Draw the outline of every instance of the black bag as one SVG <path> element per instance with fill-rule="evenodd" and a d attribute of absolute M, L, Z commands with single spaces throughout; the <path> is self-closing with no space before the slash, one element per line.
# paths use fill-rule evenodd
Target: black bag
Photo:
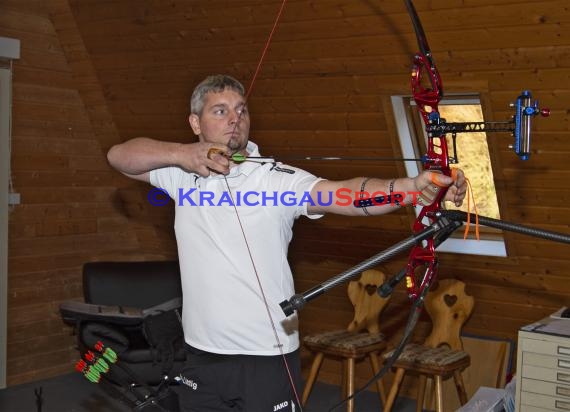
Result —
<path fill-rule="evenodd" d="M 154 360 L 162 364 L 162 371 L 164 375 L 168 374 L 172 368 L 176 351 L 180 349 L 184 344 L 184 337 L 182 328 L 180 311 L 181 307 L 181 300 L 178 298 L 158 306 L 153 307 L 147 310 L 143 311 L 144 318 L 142 331 L 147 341 L 153 350 Z"/>

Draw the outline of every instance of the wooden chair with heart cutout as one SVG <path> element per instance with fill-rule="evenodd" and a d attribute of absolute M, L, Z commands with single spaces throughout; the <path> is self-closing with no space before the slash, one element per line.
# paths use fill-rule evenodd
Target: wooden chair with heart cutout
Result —
<path fill-rule="evenodd" d="M 454 279 L 445 279 L 436 283 L 426 295 L 425 306 L 432 322 L 432 330 L 423 345 L 412 343 L 407 345 L 393 366 L 396 372 L 386 403 L 384 411 L 390 412 L 406 373 L 419 375 L 416 411 L 421 412 L 423 407 L 427 378 L 433 379 L 435 386 L 435 401 L 436 411 L 443 412 L 443 380 L 453 376 L 461 405 L 467 403 L 467 397 L 461 373 L 466 368 L 470 365 L 470 357 L 468 353 L 464 352 L 461 340 L 461 331 L 462 327 L 471 314 L 474 306 L 474 298 L 465 293 L 465 283 Z M 383 358 L 388 359 L 392 352 L 385 353 Z"/>
<path fill-rule="evenodd" d="M 302 396 L 302 404 L 305 405 L 319 372 L 320 367 L 325 357 L 330 358 L 339 358 L 343 360 L 345 372 L 343 380 L 343 395 L 348 397 L 354 393 L 355 365 L 358 360 L 368 359 L 372 367 L 373 373 L 377 374 L 380 370 L 380 355 L 387 345 L 386 337 L 380 331 L 379 317 L 391 298 L 383 298 L 378 295 L 377 290 L 383 283 L 386 275 L 380 270 L 372 269 L 363 272 L 360 278 L 349 283 L 348 288 L 348 296 L 354 308 L 354 317 L 346 329 L 329 331 L 305 336 L 304 341 L 305 346 L 315 354 L 308 378 Z M 382 380 L 377 380 L 376 385 L 383 405 L 386 399 Z M 354 408 L 354 399 L 348 399 L 346 407 L 348 412 L 352 412 Z"/>

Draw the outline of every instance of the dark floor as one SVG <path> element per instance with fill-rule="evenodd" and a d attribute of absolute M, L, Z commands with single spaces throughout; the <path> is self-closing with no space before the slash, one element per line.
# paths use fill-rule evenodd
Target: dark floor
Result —
<path fill-rule="evenodd" d="M 0 412 L 38 412 L 35 391 L 41 387 L 43 401 L 41 412 L 129 412 L 133 410 L 118 401 L 110 397 L 95 384 L 91 383 L 78 373 L 74 373 L 54 378 L 12 387 L 0 390 Z M 314 388 L 303 412 L 327 412 L 341 400 L 339 388 L 335 386 L 317 383 Z M 382 411 L 381 403 L 376 393 L 367 391 L 358 396 L 355 402 L 355 412 L 377 412 Z M 415 401 L 403 398 L 399 398 L 393 409 L 394 412 L 410 412 L 415 410 Z M 336 408 L 336 412 L 345 411 L 347 406 Z"/>

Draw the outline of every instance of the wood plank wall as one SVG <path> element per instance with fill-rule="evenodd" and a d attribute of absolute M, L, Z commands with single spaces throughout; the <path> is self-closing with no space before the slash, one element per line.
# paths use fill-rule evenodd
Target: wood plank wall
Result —
<path fill-rule="evenodd" d="M 107 131 L 97 121 L 97 109 L 82 91 L 70 64 L 79 64 L 80 57 L 70 63 L 62 47 L 70 33 L 58 36 L 45 1 L 4 1 L 0 3 L 0 36 L 21 39 L 21 58 L 13 63 L 13 83 L 12 177 L 14 190 L 21 194 L 21 204 L 12 208 L 9 217 L 9 262 L 7 384 L 12 385 L 69 372 L 77 359 L 74 337 L 70 328 L 62 323 L 58 309 L 60 301 L 82 298 L 81 265 L 88 260 L 139 259 L 162 259 L 175 257 L 172 240 L 169 234 L 170 249 L 164 241 L 158 251 L 154 242 L 161 234 L 151 225 L 139 225 L 145 218 L 143 193 L 108 168 L 103 149 L 108 141 L 118 137 L 112 119 L 106 123 Z M 91 75 L 91 96 L 98 90 L 96 76 Z M 171 213 L 159 211 L 155 216 L 160 224 L 161 215 L 171 219 Z M 88 84 L 90 72 L 83 70 L 83 82 Z M 90 60 L 83 57 L 88 68 Z"/>
<path fill-rule="evenodd" d="M 77 271 L 83 259 L 109 257 L 113 248 L 122 256 L 136 256 L 132 249 L 168 255 L 174 251 L 166 233 L 161 243 L 141 234 L 140 220 L 124 211 L 144 210 L 141 192 L 112 175 L 101 154 L 115 138 L 99 131 L 97 120 L 106 112 L 119 141 L 143 135 L 174 141 L 189 141 L 192 137 L 186 121 L 190 91 L 207 74 L 225 72 L 248 84 L 280 4 L 279 0 L 185 1 L 91 0 L 29 1 L 25 6 L 14 0 L 2 2 L 0 34 L 23 39 L 23 59 L 15 67 L 14 179 L 24 201 L 10 215 L 10 374 L 12 383 L 34 378 L 32 367 L 25 376 L 19 373 L 17 342 L 40 342 L 29 334 L 41 311 L 50 308 L 52 325 L 43 341 L 62 339 L 64 327 L 58 323 L 55 300 L 78 295 Z M 408 93 L 409 61 L 417 46 L 403 2 L 383 0 L 289 0 L 250 100 L 252 115 L 252 139 L 261 145 L 264 153 L 280 156 L 300 154 L 304 155 L 387 156 L 397 155 L 389 96 Z M 535 122 L 532 160 L 521 163 L 506 147 L 508 138 L 490 137 L 502 216 L 507 220 L 569 233 L 567 213 L 570 197 L 567 155 L 570 151 L 568 102 L 570 95 L 570 12 L 567 0 L 415 0 L 448 93 L 467 90 L 481 93 L 491 120 L 504 120 L 509 114 L 508 104 L 522 89 L 530 89 L 552 112 L 550 119 Z M 508 259 L 442 254 L 440 276 L 462 278 L 477 301 L 475 311 L 465 331 L 480 335 L 515 339 L 517 329 L 570 302 L 568 246 L 507 233 Z M 296 273 L 298 290 L 303 291 L 409 235 L 411 214 L 407 210 L 384 217 L 350 219 L 328 216 L 318 221 L 299 220 L 289 257 Z M 303 334 L 347 325 L 352 313 L 343 288 L 338 288 L 309 304 L 302 313 L 301 327 Z M 400 163 L 317 163 L 298 164 L 316 174 L 335 179 L 359 176 L 391 177 L 405 173 Z M 395 340 L 409 308 L 404 291 L 398 288 L 384 318 L 386 329 Z M 93 229 L 87 234 L 57 232 L 44 240 L 37 228 L 40 222 L 60 219 L 73 228 L 74 211 Z M 33 303 L 31 298 L 20 298 L 19 288 L 31 288 L 37 278 L 55 283 L 49 303 Z M 165 214 L 145 209 L 143 223 L 157 229 L 167 227 Z M 55 359 L 44 355 L 44 365 L 36 367 L 37 376 L 61 371 Z M 122 229 L 120 235 L 102 223 L 125 218 L 134 232 Z M 325 365 L 320 379 L 338 383 L 338 365 Z M 43 205 L 47 192 L 53 197 L 53 181 L 67 196 Z M 402 268 L 405 256 L 384 265 L 390 274 Z M 115 211 L 112 194 L 122 193 L 122 211 Z M 430 330 L 425 318 L 417 331 L 418 340 Z M 370 375 L 366 367 L 358 369 L 360 384 Z M 86 68 L 93 69 L 94 77 L 82 81 Z M 70 214 L 51 218 L 48 209 Z M 303 353 L 304 366 L 308 367 L 308 354 Z"/>

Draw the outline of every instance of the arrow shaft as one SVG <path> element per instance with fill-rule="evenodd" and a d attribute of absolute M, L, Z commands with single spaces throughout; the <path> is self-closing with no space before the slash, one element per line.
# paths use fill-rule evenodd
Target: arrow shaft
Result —
<path fill-rule="evenodd" d="M 425 159 L 419 158 L 401 158 L 379 157 L 338 157 L 334 156 L 324 157 L 315 157 L 311 156 L 301 157 L 283 157 L 278 160 L 274 157 L 268 156 L 247 156 L 247 157 L 236 159 L 231 160 L 244 161 L 260 161 L 265 160 L 274 162 L 277 161 L 338 161 L 342 160 L 349 161 L 418 161 L 422 162 Z"/>

